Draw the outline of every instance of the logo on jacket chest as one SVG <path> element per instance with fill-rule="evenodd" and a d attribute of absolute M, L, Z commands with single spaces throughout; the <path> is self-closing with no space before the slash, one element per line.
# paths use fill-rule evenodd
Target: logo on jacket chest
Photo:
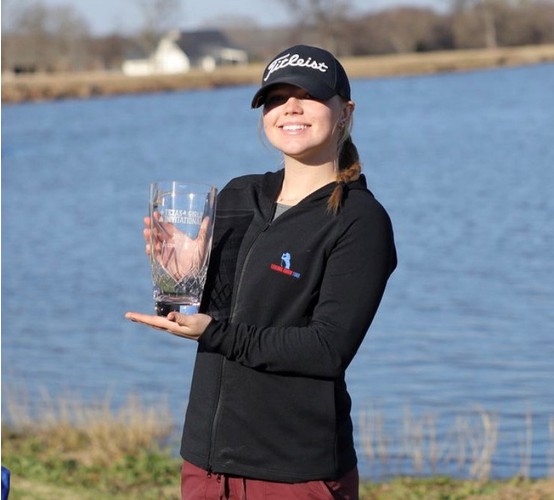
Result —
<path fill-rule="evenodd" d="M 297 279 L 300 278 L 301 274 L 295 271 L 291 267 L 291 263 L 292 257 L 289 252 L 283 252 L 280 258 L 280 264 L 276 264 L 274 263 L 270 264 L 270 269 L 272 270 Z"/>

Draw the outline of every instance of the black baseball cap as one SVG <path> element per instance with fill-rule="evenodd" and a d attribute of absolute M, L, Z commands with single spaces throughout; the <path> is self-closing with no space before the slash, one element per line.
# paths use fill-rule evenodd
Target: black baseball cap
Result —
<path fill-rule="evenodd" d="M 296 45 L 281 52 L 270 62 L 264 70 L 261 87 L 256 93 L 251 104 L 252 108 L 257 108 L 264 104 L 267 91 L 275 84 L 290 84 L 302 88 L 317 100 L 325 101 L 337 94 L 345 99 L 350 101 L 350 85 L 346 72 L 338 60 L 328 51 L 317 47 L 302 45 Z"/>

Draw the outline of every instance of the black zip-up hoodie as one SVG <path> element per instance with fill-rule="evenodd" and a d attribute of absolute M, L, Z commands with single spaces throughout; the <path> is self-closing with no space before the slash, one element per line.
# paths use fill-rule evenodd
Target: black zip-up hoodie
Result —
<path fill-rule="evenodd" d="M 367 189 L 364 178 L 346 185 L 342 207 L 336 216 L 327 211 L 327 200 L 336 183 L 324 186 L 274 220 L 275 201 L 284 177 L 282 171 L 233 179 L 219 194 L 214 233 L 214 243 L 201 310 L 215 318 L 200 338 L 182 439 L 181 454 L 183 458 L 208 471 L 272 481 L 295 482 L 336 478 L 356 465 L 350 414 L 351 402 L 345 383 L 345 371 L 361 343 L 377 310 L 388 278 L 396 266 L 396 255 L 390 219 L 384 209 Z"/>

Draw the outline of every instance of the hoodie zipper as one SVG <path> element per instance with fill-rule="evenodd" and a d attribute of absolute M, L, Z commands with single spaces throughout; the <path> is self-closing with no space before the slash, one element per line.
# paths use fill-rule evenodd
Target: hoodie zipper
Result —
<path fill-rule="evenodd" d="M 259 240 L 260 236 L 269 229 L 271 225 L 271 221 L 266 221 L 264 227 L 259 231 L 251 245 L 248 251 L 243 264 L 238 283 L 232 306 L 230 318 L 232 321 L 240 296 L 240 292 L 243 284 L 244 272 L 247 267 L 251 257 L 254 249 Z"/>
<path fill-rule="evenodd" d="M 210 477 L 213 471 L 213 466 L 212 461 L 214 454 L 216 429 L 221 407 L 221 399 L 223 382 L 223 374 L 225 370 L 226 359 L 224 356 L 222 364 L 220 375 L 219 386 L 217 397 L 216 409 L 214 415 L 212 424 L 209 454 L 208 455 L 208 477 Z"/>
<path fill-rule="evenodd" d="M 212 461 L 215 454 L 215 439 L 221 408 L 221 398 L 223 390 L 223 383 L 225 368 L 228 360 L 224 357 L 222 363 L 216 407 L 212 424 L 210 444 L 210 448 L 208 458 L 208 474 L 210 475 L 213 471 L 213 465 Z M 245 270 L 252 254 L 254 248 L 260 237 L 271 225 L 271 219 L 265 221 L 265 225 L 257 234 L 248 251 L 240 274 L 236 292 L 231 309 L 230 317 L 230 321 L 232 321 L 238 300 Z M 272 219 L 276 205 L 274 204 L 271 216 Z"/>

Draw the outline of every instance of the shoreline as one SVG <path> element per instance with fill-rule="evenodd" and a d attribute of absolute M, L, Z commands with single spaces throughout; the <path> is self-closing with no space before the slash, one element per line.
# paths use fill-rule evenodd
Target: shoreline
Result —
<path fill-rule="evenodd" d="M 11 389 L 6 396 L 5 410 L 7 419 L 2 422 L 2 465 L 10 469 L 15 498 L 44 498 L 94 500 L 101 498 L 124 500 L 140 498 L 149 499 L 180 499 L 179 488 L 182 459 L 176 453 L 180 440 L 173 435 L 177 427 L 167 405 L 146 406 L 136 394 L 129 394 L 126 402 L 117 408 L 111 408 L 111 397 L 86 404 L 74 395 L 69 399 L 51 399 L 46 393 L 46 406 L 40 414 L 34 416 L 25 398 L 21 399 L 21 392 Z M 491 500 L 552 500 L 554 496 L 554 470 L 550 469 L 545 477 L 530 477 L 526 461 L 531 455 L 522 458 L 521 469 L 516 475 L 502 479 L 491 477 L 487 461 L 491 458 L 481 452 L 480 433 L 478 428 L 468 428 L 469 436 L 475 441 L 460 455 L 450 455 L 450 448 L 444 448 L 450 461 L 473 460 L 481 468 L 455 477 L 436 471 L 431 475 L 418 472 L 416 461 L 433 462 L 433 450 L 438 451 L 430 434 L 419 444 L 424 428 L 414 421 L 412 445 L 404 450 L 413 455 L 414 468 L 401 475 L 392 473 L 376 479 L 360 476 L 360 500 L 377 500 L 413 498 L 431 500 L 450 498 L 473 500 L 480 498 Z M 387 469 L 388 455 L 377 452 L 374 457 L 376 465 L 382 464 Z M 424 452 L 423 447 L 429 448 L 429 457 Z"/>
<path fill-rule="evenodd" d="M 128 77 L 119 72 L 83 72 L 23 75 L 2 75 L 2 103 L 36 102 L 69 99 L 85 99 L 94 97 L 201 89 L 212 89 L 222 87 L 242 85 L 257 85 L 265 65 L 261 63 L 253 63 L 246 66 L 221 67 L 210 73 L 194 70 L 183 74 Z M 554 44 L 490 49 L 462 50 L 340 58 L 351 79 L 406 76 L 445 73 L 505 67 L 511 67 L 554 62 Z"/>

